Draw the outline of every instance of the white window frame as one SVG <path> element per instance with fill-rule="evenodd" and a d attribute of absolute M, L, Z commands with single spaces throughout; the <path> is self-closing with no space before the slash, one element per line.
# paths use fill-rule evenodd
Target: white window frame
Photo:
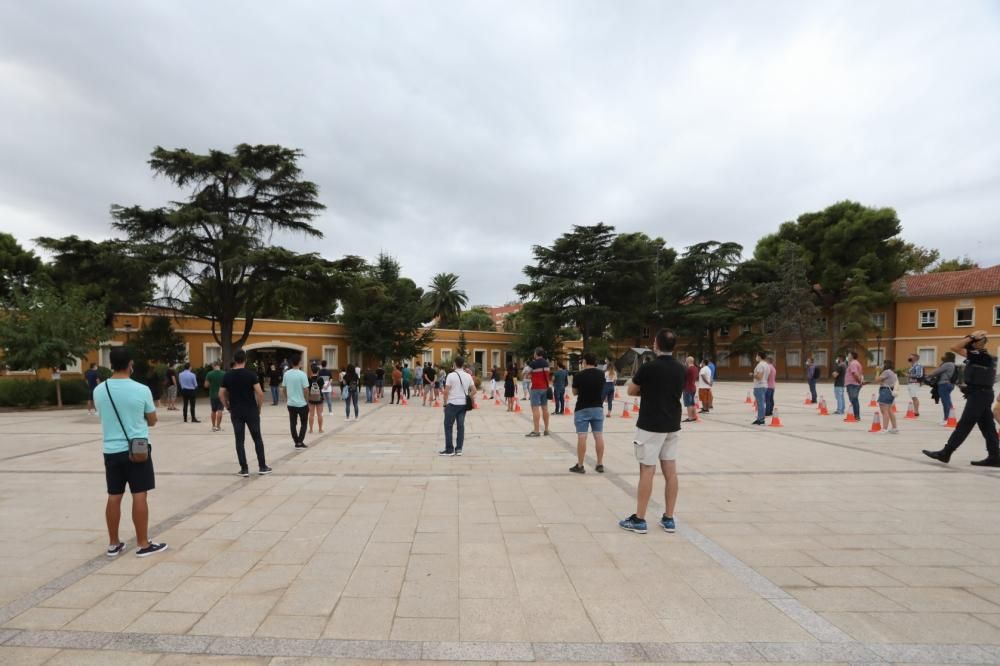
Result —
<path fill-rule="evenodd" d="M 938 354 L 936 346 L 924 346 L 916 348 L 916 352 L 918 356 L 918 362 L 925 367 L 935 367 L 938 363 Z M 930 359 L 925 361 L 924 352 L 930 352 Z"/>
<path fill-rule="evenodd" d="M 740 353 L 739 356 L 739 367 L 752 367 L 752 359 L 750 353 Z"/>
<path fill-rule="evenodd" d="M 60 373 L 83 374 L 83 369 L 81 359 L 71 356 L 71 362 L 60 368 Z"/>
<path fill-rule="evenodd" d="M 887 317 L 886 313 L 882 312 L 876 313 L 871 313 L 871 322 L 874 327 L 881 330 L 885 329 L 887 321 Z"/>
<path fill-rule="evenodd" d="M 500 368 L 503 367 L 502 360 L 502 354 L 501 350 L 495 349 L 490 349 L 490 370 L 494 367 Z"/>
<path fill-rule="evenodd" d="M 450 348 L 443 348 L 439 350 L 439 354 L 440 362 L 444 363 L 452 360 L 453 356 L 453 350 Z"/>
<path fill-rule="evenodd" d="M 924 330 L 927 329 L 936 329 L 938 326 L 938 310 L 936 309 L 923 309 L 918 311 L 918 329 Z M 925 317 L 924 318 L 925 313 L 932 313 L 932 323 L 929 325 L 925 325 L 924 321 Z"/>
<path fill-rule="evenodd" d="M 1000 326 L 1000 305 L 994 305 L 993 310 L 993 326 Z"/>
<path fill-rule="evenodd" d="M 885 347 L 879 347 L 877 348 L 871 348 L 867 349 L 869 359 L 867 362 L 869 368 L 880 368 L 882 365 L 885 358 Z"/>
<path fill-rule="evenodd" d="M 828 367 L 829 363 L 828 349 L 815 349 L 812 354 L 815 365 L 822 367 Z"/>
<path fill-rule="evenodd" d="M 433 359 L 433 350 L 424 350 L 422 353 L 422 363 L 426 365 L 428 363 L 433 364 L 434 360 Z"/>
<path fill-rule="evenodd" d="M 975 306 L 959 306 L 954 309 L 954 324 L 956 328 L 970 328 L 975 326 L 976 312 Z M 959 316 L 958 314 L 960 310 L 971 310 L 971 317 L 966 324 L 959 323 Z"/>
<path fill-rule="evenodd" d="M 748 324 L 744 323 L 743 325 L 742 323 L 740 329 L 741 335 L 746 334 L 748 334 L 752 332 L 752 324 Z"/>
<path fill-rule="evenodd" d="M 785 363 L 786 367 L 802 367 L 802 355 L 800 349 L 788 349 L 785 353 Z M 792 360 L 791 356 L 793 353 L 796 357 L 796 362 L 792 364 Z"/>
<path fill-rule="evenodd" d="M 207 366 L 212 365 L 213 361 L 222 362 L 222 347 L 214 342 L 212 343 L 203 343 L 203 366 Z M 215 352 L 210 359 L 210 351 Z"/>
<path fill-rule="evenodd" d="M 102 342 L 98 346 L 98 358 L 97 362 L 100 367 L 110 368 L 110 354 L 111 348 L 122 346 L 124 343 L 120 341 L 111 340 Z M 104 362 L 106 359 L 107 363 Z"/>
<path fill-rule="evenodd" d="M 321 360 L 326 360 L 328 369 L 335 370 L 339 370 L 340 367 L 339 362 L 339 347 L 336 345 L 323 345 L 321 349 Z"/>

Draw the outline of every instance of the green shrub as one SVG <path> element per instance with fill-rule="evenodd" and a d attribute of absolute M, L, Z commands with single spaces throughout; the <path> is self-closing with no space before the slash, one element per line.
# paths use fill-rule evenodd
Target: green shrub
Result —
<path fill-rule="evenodd" d="M 75 405 L 87 403 L 89 393 L 88 387 L 85 380 L 75 380 L 61 380 L 61 385 L 62 401 L 64 405 Z M 46 391 L 46 401 L 53 405 L 57 404 L 55 382 L 45 382 L 49 385 Z"/>
<path fill-rule="evenodd" d="M 98 374 L 101 381 L 104 381 L 108 379 L 112 376 L 113 372 L 109 367 L 99 366 L 98 369 Z"/>
<path fill-rule="evenodd" d="M 17 407 L 34 407 L 45 402 L 50 388 L 54 391 L 53 381 L 48 380 L 26 379 L 0 379 L 0 406 Z"/>

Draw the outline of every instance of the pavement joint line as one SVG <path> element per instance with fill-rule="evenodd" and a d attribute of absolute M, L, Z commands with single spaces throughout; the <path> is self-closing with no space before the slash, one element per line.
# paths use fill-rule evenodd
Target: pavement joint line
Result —
<path fill-rule="evenodd" d="M 101 553 L 73 569 L 50 580 L 34 590 L 0 607 L 0 626 L 44 601 L 114 561 Z M 254 475 L 247 479 L 241 478 L 219 490 L 215 493 L 187 507 L 149 528 L 149 534 L 158 534 L 168 530 L 249 483 L 257 482 L 262 477 Z M 351 422 L 343 422 L 312 441 L 311 448 L 344 429 Z M 293 448 L 273 461 L 282 462 L 307 451 Z M 129 544 L 134 551 L 135 540 L 131 539 Z"/>
<path fill-rule="evenodd" d="M 51 630 L 0 630 L 0 644 L 5 646 L 122 651 L 273 657 L 335 657 L 340 658 L 429 661 L 616 662 L 752 662 L 785 663 L 805 661 L 878 664 L 899 663 L 995 664 L 1000 648 L 991 645 L 957 644 L 778 642 L 558 642 L 438 641 L 267 638 L 184 634 L 161 634 Z"/>

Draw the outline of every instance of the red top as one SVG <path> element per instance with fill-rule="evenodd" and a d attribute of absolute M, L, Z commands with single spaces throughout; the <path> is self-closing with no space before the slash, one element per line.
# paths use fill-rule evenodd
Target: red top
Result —
<path fill-rule="evenodd" d="M 691 365 L 686 368 L 684 391 L 690 393 L 696 392 L 697 380 L 698 380 L 699 370 L 696 366 Z"/>
<path fill-rule="evenodd" d="M 549 362 L 543 358 L 536 358 L 529 362 L 529 366 L 531 369 L 531 390 L 543 390 L 548 388 L 549 384 Z"/>

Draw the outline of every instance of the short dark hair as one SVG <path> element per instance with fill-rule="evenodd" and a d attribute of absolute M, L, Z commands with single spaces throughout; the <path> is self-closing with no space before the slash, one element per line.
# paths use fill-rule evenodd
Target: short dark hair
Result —
<path fill-rule="evenodd" d="M 956 356 L 954 352 L 949 351 L 944 353 L 943 358 L 944 362 L 955 362 Z"/>
<path fill-rule="evenodd" d="M 294 367 L 298 366 L 300 364 L 302 356 L 298 353 L 296 353 L 291 355 L 289 359 L 290 364 Z"/>
<path fill-rule="evenodd" d="M 116 372 L 127 370 L 132 359 L 132 354 L 131 349 L 126 346 L 116 346 L 111 348 L 109 355 L 110 362 L 112 370 Z"/>
<path fill-rule="evenodd" d="M 584 362 L 591 366 L 596 366 L 597 362 L 596 355 L 592 352 L 586 352 L 581 356 Z"/>
<path fill-rule="evenodd" d="M 656 332 L 655 341 L 656 347 L 662 352 L 668 352 L 673 351 L 677 340 L 675 333 L 671 329 L 662 328 Z"/>
<path fill-rule="evenodd" d="M 191 365 L 190 362 L 186 362 L 184 365 L 184 369 L 186 370 L 190 369 Z"/>
<path fill-rule="evenodd" d="M 850 351 L 849 354 L 852 359 L 857 360 L 858 358 L 858 352 L 856 351 Z"/>
<path fill-rule="evenodd" d="M 326 368 L 327 366 L 327 362 L 325 359 L 320 362 L 321 367 Z"/>
<path fill-rule="evenodd" d="M 767 352 L 765 351 L 758 351 L 756 355 L 758 358 L 762 360 L 766 360 L 767 356 Z"/>
<path fill-rule="evenodd" d="M 534 352 L 534 356 L 537 357 L 544 357 L 545 355 L 545 350 L 541 347 L 540 346 L 535 348 Z"/>
<path fill-rule="evenodd" d="M 89 367 L 91 368 L 89 369 L 94 369 L 98 367 L 97 363 L 95 363 L 91 362 Z"/>
<path fill-rule="evenodd" d="M 246 351 L 242 349 L 239 349 L 234 352 L 233 357 L 233 361 L 238 364 L 242 364 L 246 361 L 247 355 Z"/>
<path fill-rule="evenodd" d="M 894 361 L 891 359 L 885 359 L 883 363 L 883 369 L 888 370 L 894 370 Z"/>
<path fill-rule="evenodd" d="M 462 368 L 464 365 L 464 358 L 461 356 L 456 356 L 453 361 L 454 367 L 458 368 Z"/>

